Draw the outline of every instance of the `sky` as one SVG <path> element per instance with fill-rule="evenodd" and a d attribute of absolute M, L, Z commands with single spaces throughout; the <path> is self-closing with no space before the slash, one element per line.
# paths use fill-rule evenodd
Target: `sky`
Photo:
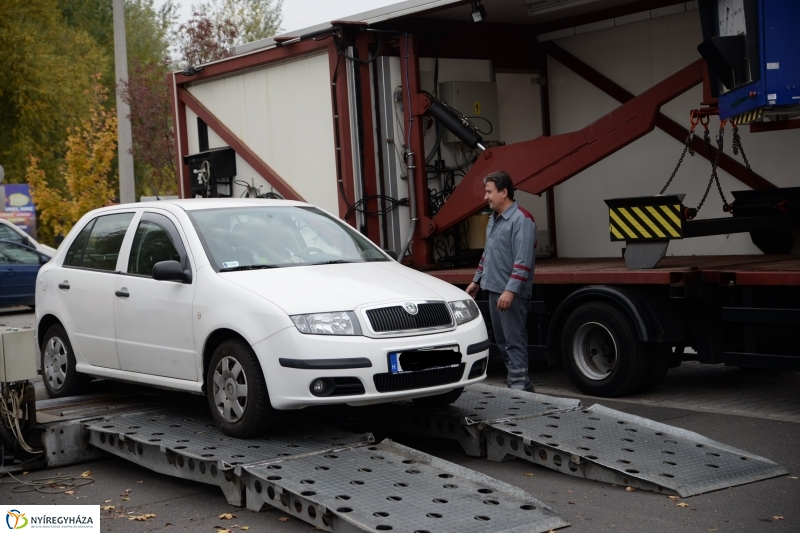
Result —
<path fill-rule="evenodd" d="M 388 5 L 398 3 L 403 0 L 284 0 L 283 9 L 283 20 L 282 27 L 284 31 L 288 32 L 309 27 L 321 23 L 339 19 L 349 15 L 360 13 Z M 176 4 L 180 4 L 179 14 L 181 23 L 187 20 L 191 14 L 191 6 L 195 3 L 201 3 L 201 0 L 174 0 Z M 159 7 L 163 4 L 163 0 L 155 0 L 155 6 Z"/>

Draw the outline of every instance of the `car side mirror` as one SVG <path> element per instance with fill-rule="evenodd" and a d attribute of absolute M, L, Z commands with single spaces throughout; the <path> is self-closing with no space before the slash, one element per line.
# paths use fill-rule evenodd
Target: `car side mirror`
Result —
<path fill-rule="evenodd" d="M 41 254 L 40 253 L 39 260 L 40 258 L 39 263 L 42 265 L 46 264 L 51 258 L 45 255 Z"/>
<path fill-rule="evenodd" d="M 174 260 L 160 261 L 154 265 L 152 275 L 154 280 L 165 281 L 178 281 L 184 283 L 191 283 L 192 279 L 191 274 L 189 270 L 184 270 L 179 262 Z"/>
<path fill-rule="evenodd" d="M 388 250 L 384 249 L 383 251 L 390 257 L 395 261 L 398 261 L 398 256 L 396 252 L 392 250 Z"/>

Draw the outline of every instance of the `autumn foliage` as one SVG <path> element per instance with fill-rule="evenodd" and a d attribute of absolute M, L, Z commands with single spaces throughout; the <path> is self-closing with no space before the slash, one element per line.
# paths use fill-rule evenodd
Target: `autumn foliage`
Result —
<path fill-rule="evenodd" d="M 61 188 L 50 185 L 45 172 L 39 168 L 39 159 L 30 155 L 26 176 L 39 216 L 39 224 L 51 230 L 53 235 L 66 235 L 83 214 L 91 210 L 110 204 L 118 188 L 118 177 L 112 166 L 115 160 L 117 136 L 117 122 L 115 109 L 106 110 L 104 104 L 108 99 L 108 90 L 99 83 L 100 74 L 93 76 L 95 83 L 90 92 L 91 105 L 89 118 L 80 121 L 79 125 L 68 128 L 64 163 L 58 170 L 65 186 Z"/>

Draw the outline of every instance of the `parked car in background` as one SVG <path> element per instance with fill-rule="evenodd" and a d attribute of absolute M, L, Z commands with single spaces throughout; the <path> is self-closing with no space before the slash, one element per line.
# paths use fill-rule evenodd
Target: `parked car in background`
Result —
<path fill-rule="evenodd" d="M 19 243 L 6 240 L 0 240 L 0 307 L 26 305 L 33 306 L 35 302 L 35 295 L 36 277 L 41 266 L 49 261 L 50 257 L 37 251 L 33 248 Z"/>
<path fill-rule="evenodd" d="M 51 257 L 55 254 L 56 249 L 46 245 L 39 243 L 20 228 L 7 220 L 0 218 L 0 240 L 12 241 L 35 249 L 39 252 Z"/>
<path fill-rule="evenodd" d="M 215 420 L 229 436 L 247 437 L 265 433 L 274 417 L 274 410 L 343 403 L 355 405 L 411 399 L 435 406 L 455 402 L 465 385 L 485 379 L 489 342 L 486 328 L 476 304 L 466 293 L 452 285 L 401 265 L 347 224 L 323 210 L 301 202 L 259 199 L 192 199 L 109 206 L 86 214 L 66 237 L 55 256 L 39 275 L 36 314 L 44 383 L 52 398 L 78 394 L 90 375 L 206 394 Z"/>

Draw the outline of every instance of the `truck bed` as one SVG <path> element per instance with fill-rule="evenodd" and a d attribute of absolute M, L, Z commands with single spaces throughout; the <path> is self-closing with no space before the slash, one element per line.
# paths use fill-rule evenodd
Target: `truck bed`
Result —
<path fill-rule="evenodd" d="M 622 258 L 550 259 L 537 259 L 534 274 L 534 282 L 540 284 L 652 284 L 659 285 L 705 283 L 762 286 L 800 286 L 800 255 L 738 255 L 733 256 L 710 256 L 666 257 L 653 270 L 628 270 Z M 470 284 L 476 268 L 460 268 L 456 269 L 429 271 L 426 273 L 453 284 L 464 285 Z"/>

